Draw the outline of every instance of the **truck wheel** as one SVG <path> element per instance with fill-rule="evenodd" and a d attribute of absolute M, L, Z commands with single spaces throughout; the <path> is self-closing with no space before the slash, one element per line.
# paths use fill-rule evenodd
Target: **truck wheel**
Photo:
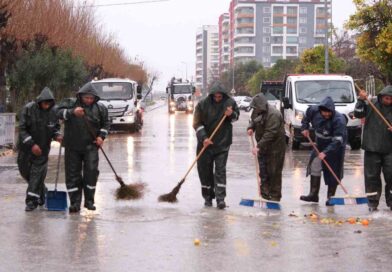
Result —
<path fill-rule="evenodd" d="M 292 145 L 292 150 L 299 150 L 300 148 L 300 144 L 302 144 L 298 141 L 294 139 L 293 138 Z"/>
<path fill-rule="evenodd" d="M 356 150 L 360 149 L 361 145 L 361 140 L 359 139 L 354 139 L 349 142 L 349 143 L 352 150 Z"/>

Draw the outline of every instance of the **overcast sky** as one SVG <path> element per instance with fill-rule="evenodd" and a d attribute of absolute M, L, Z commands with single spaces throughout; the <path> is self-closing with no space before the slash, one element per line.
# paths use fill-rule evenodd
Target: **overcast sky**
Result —
<path fill-rule="evenodd" d="M 94 8 L 98 19 L 102 24 L 106 32 L 114 34 L 119 44 L 124 48 L 128 55 L 138 62 L 143 62 L 148 69 L 159 74 L 159 80 L 153 89 L 164 90 L 168 80 L 173 76 L 185 78 L 186 69 L 189 78 L 194 75 L 195 57 L 195 34 L 198 27 L 202 25 L 217 24 L 219 15 L 228 11 L 230 0 L 171 0 L 159 3 L 148 3 L 131 5 L 98 7 Z M 351 0 L 333 0 L 333 21 L 335 26 L 342 28 L 344 22 L 348 19 L 349 15 L 355 12 L 355 8 Z M 95 5 L 137 2 L 142 0 L 77 0 L 81 2 L 94 3 Z"/>

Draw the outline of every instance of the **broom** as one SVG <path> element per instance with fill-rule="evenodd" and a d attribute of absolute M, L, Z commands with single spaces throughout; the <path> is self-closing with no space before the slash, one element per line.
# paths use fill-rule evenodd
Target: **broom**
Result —
<path fill-rule="evenodd" d="M 186 178 L 198 160 L 204 152 L 206 150 L 207 146 L 203 146 L 203 147 L 200 151 L 195 159 L 180 182 L 176 185 L 170 193 L 159 196 L 158 201 L 161 202 L 165 202 L 174 203 L 178 201 L 177 199 L 177 195 L 182 185 L 185 181 Z M 217 132 L 222 125 L 226 118 L 226 115 L 224 115 L 208 139 L 211 140 Z"/>
<path fill-rule="evenodd" d="M 280 206 L 279 202 L 274 201 L 270 201 L 262 198 L 261 189 L 261 183 L 260 174 L 259 163 L 257 155 L 254 155 L 255 160 L 256 172 L 258 189 L 259 195 L 259 199 L 255 200 L 256 199 L 246 199 L 242 198 L 240 204 L 240 205 L 244 206 L 261 208 L 270 209 L 280 210 Z M 251 141 L 253 149 L 255 147 L 255 143 L 253 135 L 248 137 L 252 140 Z"/>
<path fill-rule="evenodd" d="M 347 190 L 343 185 L 341 181 L 337 176 L 329 164 L 324 158 L 323 162 L 340 186 L 346 195 L 342 197 L 336 197 L 334 196 L 330 198 L 329 203 L 333 205 L 350 205 L 363 204 L 367 204 L 368 202 L 367 196 L 361 196 L 349 195 L 348 191 Z M 309 142 L 317 153 L 319 156 L 320 152 L 314 142 L 313 142 L 309 136 L 307 138 Z"/>
<path fill-rule="evenodd" d="M 389 129 L 392 129 L 392 125 L 390 123 L 383 115 L 379 110 L 374 104 L 373 102 L 366 97 L 366 100 L 368 103 L 372 108 L 379 116 L 382 119 Z M 355 83 L 356 88 L 359 90 L 361 90 L 357 84 Z"/>
<path fill-rule="evenodd" d="M 117 182 L 120 184 L 120 188 L 117 189 L 115 194 L 117 200 L 128 200 L 139 199 L 143 197 L 145 186 L 145 184 L 143 183 L 125 184 L 122 178 L 118 175 L 109 159 L 104 150 L 100 145 L 99 148 L 107 161 L 115 176 Z M 94 138 L 96 137 L 93 129 L 88 121 L 88 120 L 85 115 L 83 118 L 86 125 L 90 133 L 93 137 Z"/>

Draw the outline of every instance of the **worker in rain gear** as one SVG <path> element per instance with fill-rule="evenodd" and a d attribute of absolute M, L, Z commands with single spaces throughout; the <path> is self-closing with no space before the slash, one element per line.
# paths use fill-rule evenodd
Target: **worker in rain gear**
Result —
<path fill-rule="evenodd" d="M 377 210 L 382 190 L 381 171 L 383 172 L 385 183 L 385 196 L 387 206 L 392 209 L 392 129 L 389 129 L 377 113 L 365 101 L 368 94 L 364 91 L 360 91 L 359 95 L 359 99 L 355 107 L 354 116 L 358 118 L 365 118 L 365 122 L 363 132 L 362 147 L 365 151 L 364 158 L 364 167 L 365 185 L 366 193 L 368 193 L 368 201 L 369 210 L 373 211 Z M 375 107 L 379 110 L 388 121 L 392 125 L 392 86 L 387 86 L 379 93 L 377 98 L 374 102 Z"/>
<path fill-rule="evenodd" d="M 19 125 L 18 152 L 17 163 L 21 176 L 28 182 L 28 186 L 26 194 L 26 211 L 31 211 L 37 208 L 38 205 L 44 205 L 46 189 L 44 182 L 47 172 L 48 158 L 51 140 L 62 141 L 62 136 L 60 132 L 60 124 L 56 116 L 54 96 L 49 88 L 45 87 L 35 101 L 27 104 L 23 107 L 19 116 Z"/>
<path fill-rule="evenodd" d="M 280 201 L 281 197 L 282 181 L 282 174 L 285 156 L 286 144 L 283 118 L 280 112 L 276 108 L 269 105 L 265 96 L 261 93 L 259 93 L 251 100 L 250 107 L 253 109 L 247 131 L 248 135 L 252 137 L 254 132 L 255 134 L 257 145 L 252 151 L 253 155 L 258 156 L 260 178 L 261 182 L 261 197 L 267 200 Z"/>
<path fill-rule="evenodd" d="M 79 212 L 82 198 L 82 190 L 84 193 L 84 207 L 90 210 L 95 210 L 94 199 L 97 181 L 99 173 L 98 168 L 99 159 L 98 152 L 98 148 L 102 146 L 104 140 L 108 134 L 109 128 L 108 112 L 105 106 L 97 101 L 100 99 L 95 88 L 91 83 L 87 83 L 77 93 L 76 98 L 66 99 L 59 105 L 57 114 L 60 119 L 64 120 L 65 127 L 64 132 L 65 162 L 65 168 L 66 184 L 71 204 L 69 210 L 70 213 Z"/>
<path fill-rule="evenodd" d="M 314 128 L 316 143 L 320 152 L 318 156 L 315 150 L 312 151 L 308 168 L 307 175 L 311 174 L 310 185 L 310 191 L 309 195 L 300 197 L 301 200 L 308 202 L 318 202 L 319 198 L 318 195 L 320 187 L 321 171 L 323 171 L 324 181 L 328 188 L 326 205 L 331 206 L 329 199 L 335 195 L 338 183 L 332 174 L 322 162 L 324 158 L 340 180 L 343 178 L 343 171 L 345 151 L 347 140 L 347 131 L 346 127 L 347 121 L 343 115 L 335 110 L 335 106 L 331 97 L 327 97 L 321 101 L 319 105 L 310 106 L 306 111 L 304 118 L 302 120 L 302 133 L 305 137 L 309 137 L 310 124 Z"/>
<path fill-rule="evenodd" d="M 202 195 L 205 201 L 205 206 L 208 207 L 212 206 L 212 201 L 216 196 L 217 206 L 220 210 L 226 207 L 225 199 L 226 195 L 226 166 L 230 147 L 232 143 L 232 123 L 238 119 L 240 113 L 236 103 L 227 93 L 222 86 L 217 83 L 211 89 L 209 95 L 198 103 L 195 109 L 194 115 L 193 126 L 195 130 L 198 141 L 197 148 L 197 155 L 204 146 L 208 147 L 198 161 L 197 166 L 199 176 L 201 183 Z M 226 115 L 226 119 L 211 141 L 208 139 L 224 115 Z"/>

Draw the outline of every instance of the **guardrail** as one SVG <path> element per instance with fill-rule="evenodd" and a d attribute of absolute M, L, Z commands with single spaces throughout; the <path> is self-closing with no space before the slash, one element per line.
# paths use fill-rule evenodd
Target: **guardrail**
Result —
<path fill-rule="evenodd" d="M 10 146 L 8 145 L 14 146 L 15 144 L 15 132 L 16 114 L 14 113 L 1 113 L 0 116 L 0 146 Z"/>

